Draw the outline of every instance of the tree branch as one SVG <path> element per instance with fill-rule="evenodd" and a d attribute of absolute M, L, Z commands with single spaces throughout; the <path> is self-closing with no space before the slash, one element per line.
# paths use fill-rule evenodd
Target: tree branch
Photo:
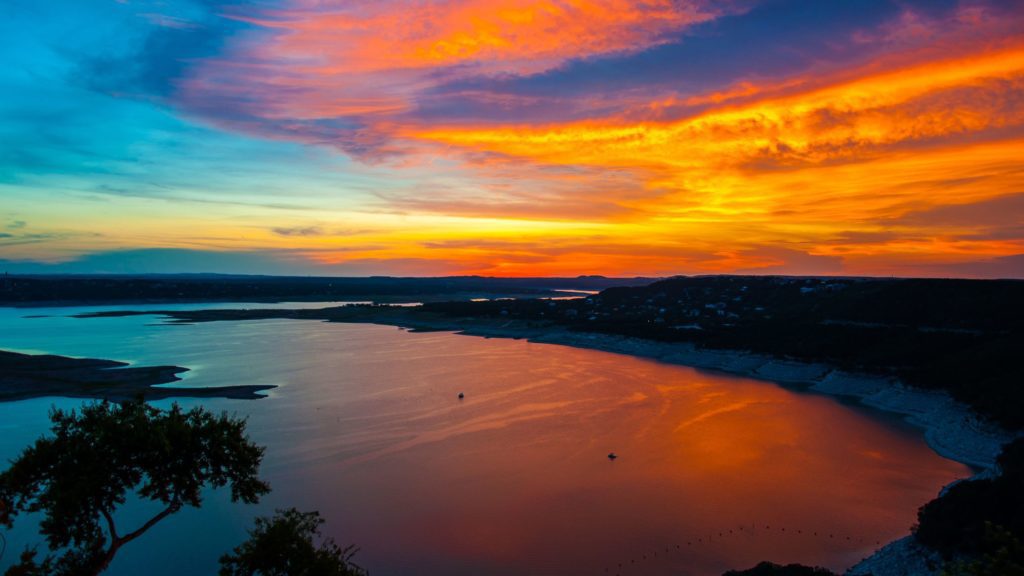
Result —
<path fill-rule="evenodd" d="M 178 502 L 174 502 L 148 521 L 138 529 L 122 537 L 118 537 L 114 524 L 113 519 L 109 512 L 105 510 L 100 510 L 107 521 L 111 536 L 111 544 L 100 561 L 95 567 L 95 571 L 90 573 L 94 576 L 97 576 L 108 568 L 119 549 L 126 543 L 140 536 L 154 525 L 167 516 L 179 510 L 182 505 Z"/>
<path fill-rule="evenodd" d="M 178 511 L 181 507 L 181 503 L 175 502 L 152 518 L 137 530 L 127 534 L 119 540 L 119 544 L 123 544 L 132 540 L 140 536 L 158 522 L 167 516 Z"/>
<path fill-rule="evenodd" d="M 101 511 L 107 522 L 110 536 L 112 542 L 116 542 L 119 538 L 117 533 L 113 519 L 109 511 L 102 509 Z"/>

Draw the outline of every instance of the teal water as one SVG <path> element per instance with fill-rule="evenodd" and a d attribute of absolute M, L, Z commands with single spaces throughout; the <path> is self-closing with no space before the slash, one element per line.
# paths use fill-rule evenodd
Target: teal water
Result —
<path fill-rule="evenodd" d="M 765 559 L 846 568 L 881 543 L 906 534 L 918 507 L 969 469 L 932 453 L 918 431 L 871 412 L 766 383 L 596 351 L 502 339 L 487 339 L 443 333 L 409 333 L 392 327 L 280 320 L 166 326 L 155 316 L 84 319 L 67 318 L 85 308 L 0 309 L 0 348 L 189 367 L 187 385 L 273 384 L 278 386 L 264 400 L 180 400 L 246 416 L 252 437 L 268 448 L 261 472 L 275 490 L 257 506 L 233 505 L 224 493 L 210 491 L 202 510 L 182 510 L 121 551 L 110 574 L 214 574 L 218 556 L 241 541 L 253 516 L 286 506 L 320 510 L 328 521 L 326 531 L 340 543 L 360 546 L 357 561 L 375 574 L 658 574 L 712 574 Z M 79 400 L 39 399 L 0 404 L 0 459 L 7 461 L 46 430 L 49 407 L 79 407 Z M 30 518 L 15 525 L 0 570 L 27 544 L 38 541 Z M 149 511 L 135 503 L 118 517 L 123 526 L 142 521 Z M 620 456 L 612 463 L 604 456 L 611 450 Z"/>

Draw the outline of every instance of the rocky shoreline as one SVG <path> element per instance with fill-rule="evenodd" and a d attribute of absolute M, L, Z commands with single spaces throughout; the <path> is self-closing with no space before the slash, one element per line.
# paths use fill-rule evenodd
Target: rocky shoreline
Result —
<path fill-rule="evenodd" d="M 983 471 L 993 469 L 1002 446 L 1017 436 L 977 416 L 968 406 L 953 399 L 945 392 L 916 389 L 905 385 L 896 379 L 841 371 L 822 364 L 785 360 L 747 352 L 701 349 L 689 343 L 663 343 L 633 338 L 556 330 L 548 331 L 496 327 L 492 329 L 477 326 L 463 329 L 431 323 L 416 325 L 416 329 L 451 329 L 462 334 L 489 337 L 525 338 L 532 342 L 566 345 L 632 355 L 702 369 L 714 370 L 757 379 L 770 381 L 819 393 L 855 399 L 867 406 L 901 415 L 910 423 L 924 430 L 927 443 L 940 455 Z"/>
<path fill-rule="evenodd" d="M 515 322 L 497 323 L 489 326 L 475 323 L 471 328 L 456 322 L 429 322 L 418 321 L 405 326 L 415 330 L 450 330 L 464 335 L 526 339 L 532 342 L 565 345 L 631 355 L 701 369 L 714 370 L 751 378 L 765 380 L 818 393 L 849 398 L 873 408 L 899 415 L 914 426 L 923 429 L 926 441 L 932 449 L 942 456 L 969 466 L 977 471 L 975 478 L 997 474 L 996 460 L 1004 444 L 1019 436 L 981 418 L 968 406 L 955 400 L 948 393 L 911 388 L 897 379 L 841 371 L 824 364 L 803 362 L 738 351 L 701 349 L 689 343 L 664 343 L 640 339 L 546 328 L 538 329 L 517 326 Z M 930 576 L 938 574 L 942 564 L 940 557 L 909 535 L 886 545 L 848 570 L 847 576 Z"/>

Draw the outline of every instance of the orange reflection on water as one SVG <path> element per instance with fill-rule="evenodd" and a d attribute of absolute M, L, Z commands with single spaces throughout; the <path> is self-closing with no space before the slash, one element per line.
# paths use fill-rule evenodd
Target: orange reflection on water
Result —
<path fill-rule="evenodd" d="M 360 562 L 377 574 L 602 574 L 716 574 L 764 560 L 821 564 L 837 570 L 847 568 L 881 543 L 907 534 L 917 509 L 949 481 L 970 474 L 966 467 L 939 457 L 925 445 L 920 433 L 894 420 L 842 404 L 829 397 L 801 393 L 767 383 L 595 351 L 509 340 L 493 340 L 440 333 L 407 333 L 386 327 L 321 325 L 278 323 L 264 329 L 302 345 L 276 355 L 275 364 L 303 368 L 284 371 L 288 387 L 252 411 L 251 425 L 269 445 L 265 470 L 282 502 L 322 510 L 337 541 L 361 546 Z"/>

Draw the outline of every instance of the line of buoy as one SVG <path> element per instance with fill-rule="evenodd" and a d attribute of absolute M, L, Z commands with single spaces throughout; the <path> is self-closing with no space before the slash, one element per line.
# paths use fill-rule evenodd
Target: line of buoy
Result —
<path fill-rule="evenodd" d="M 831 539 L 844 539 L 849 542 L 853 542 L 854 538 L 850 536 L 838 535 L 829 532 L 828 537 Z M 650 554 L 651 558 L 658 558 L 658 552 L 654 551 L 650 553 L 641 553 L 641 560 L 648 560 Z M 718 537 L 723 537 L 727 534 L 738 534 L 732 529 L 728 529 L 718 533 Z M 706 543 L 710 545 L 713 541 L 714 532 L 706 536 Z M 791 535 L 794 531 L 798 534 L 803 534 L 803 529 L 794 529 L 789 532 Z M 694 544 L 694 540 L 688 540 L 685 544 L 691 548 Z M 695 539 L 697 543 L 705 543 L 705 537 Z M 808 535 L 819 536 L 817 531 L 808 531 Z M 740 532 L 744 531 L 744 526 L 740 525 L 735 529 Z M 777 527 L 776 529 L 781 532 L 786 532 L 786 527 Z M 756 534 L 756 524 L 751 526 L 753 530 L 750 535 Z M 634 558 L 629 561 L 630 564 L 637 564 L 638 559 Z M 667 554 L 671 551 L 671 547 L 666 547 L 663 552 Z M 681 552 L 681 544 L 676 544 L 675 549 Z M 767 530 L 771 530 L 771 525 L 767 524 L 763 527 Z M 609 459 L 614 459 L 615 453 L 609 453 Z M 623 563 L 618 563 L 618 567 L 620 571 L 623 567 Z M 863 543 L 864 538 L 857 538 L 856 541 Z M 610 569 L 606 566 L 605 571 L 610 573 Z M 881 545 L 881 541 L 876 541 L 877 546 Z M 620 576 L 621 572 L 616 572 L 616 576 Z M 821 533 L 820 537 L 824 537 L 825 533 Z"/>

